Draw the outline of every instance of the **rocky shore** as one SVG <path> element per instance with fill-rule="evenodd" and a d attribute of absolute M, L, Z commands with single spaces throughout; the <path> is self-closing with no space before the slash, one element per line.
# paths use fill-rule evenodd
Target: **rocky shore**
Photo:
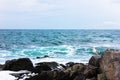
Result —
<path fill-rule="evenodd" d="M 18 73 L 13 73 L 9 74 L 16 77 L 16 80 L 120 80 L 120 51 L 111 49 L 110 50 L 106 50 L 102 56 L 92 56 L 88 63 L 89 64 L 78 63 L 70 62 L 65 64 L 65 65 L 57 63 L 58 62 L 44 62 L 36 63 L 34 67 L 33 64 L 29 58 L 22 58 L 10 60 L 6 61 L 7 62 L 3 65 L 0 65 L 0 70 L 2 71 L 6 70 L 15 71 L 25 70 L 25 71 Z"/>

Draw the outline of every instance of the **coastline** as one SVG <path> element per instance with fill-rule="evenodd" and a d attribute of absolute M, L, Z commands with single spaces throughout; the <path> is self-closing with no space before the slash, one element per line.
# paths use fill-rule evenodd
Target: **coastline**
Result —
<path fill-rule="evenodd" d="M 119 50 L 109 49 L 111 50 L 106 50 L 102 56 L 100 57 L 96 56 L 92 56 L 89 61 L 88 64 L 78 63 L 70 62 L 65 64 L 60 64 L 56 62 L 40 62 L 35 64 L 35 66 L 33 66 L 33 64 L 29 58 L 22 58 L 5 61 L 7 62 L 3 65 L 0 65 L 0 67 L 1 73 L 5 72 L 5 71 L 11 75 L 12 79 L 11 79 L 8 77 L 9 79 L 5 78 L 7 79 L 6 80 L 14 80 L 14 79 L 21 80 L 54 80 L 119 80 L 120 78 L 120 52 Z M 5 80 L 4 78 L 0 80 Z"/>

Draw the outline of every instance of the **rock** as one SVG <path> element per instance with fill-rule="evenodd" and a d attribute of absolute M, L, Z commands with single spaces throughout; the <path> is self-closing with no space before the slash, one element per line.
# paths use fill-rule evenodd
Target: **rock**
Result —
<path fill-rule="evenodd" d="M 71 79 L 72 80 L 81 73 L 83 73 L 83 72 L 85 69 L 85 65 L 81 63 L 80 64 L 76 64 L 69 68 L 64 71 L 66 73 L 68 73 Z"/>
<path fill-rule="evenodd" d="M 100 67 L 101 71 L 105 76 L 107 79 L 108 80 L 120 80 L 120 51 L 111 49 L 110 50 L 106 50 L 102 56 L 101 58 Z"/>
<path fill-rule="evenodd" d="M 91 65 L 88 65 L 84 71 L 83 73 L 85 76 L 85 77 L 89 79 L 90 78 L 97 77 L 97 70 L 98 68 Z"/>
<path fill-rule="evenodd" d="M 35 69 L 34 72 L 37 73 L 41 73 L 41 71 L 48 71 L 52 70 L 51 67 L 46 64 L 40 64 L 36 66 L 35 65 Z"/>
<path fill-rule="evenodd" d="M 3 64 L 0 64 L 0 71 L 3 70 L 4 66 Z"/>
<path fill-rule="evenodd" d="M 94 65 L 92 66 L 99 67 L 100 65 L 100 61 L 101 57 L 99 56 L 92 56 L 89 61 L 89 65 Z"/>
<path fill-rule="evenodd" d="M 85 76 L 82 74 L 80 74 L 73 79 L 75 80 L 86 80 Z"/>
<path fill-rule="evenodd" d="M 68 68 L 63 64 L 60 64 L 60 67 L 61 65 L 64 69 L 64 70 Z"/>
<path fill-rule="evenodd" d="M 6 61 L 5 65 L 3 69 L 4 70 L 9 70 L 13 71 L 26 70 L 33 71 L 34 69 L 33 65 L 30 59 L 28 58 L 18 58 L 20 59 L 15 59 Z"/>
<path fill-rule="evenodd" d="M 46 55 L 42 57 L 37 56 L 36 59 L 47 58 L 50 56 Z"/>
<path fill-rule="evenodd" d="M 92 77 L 94 78 L 86 79 L 87 80 L 97 80 L 96 77 Z"/>
<path fill-rule="evenodd" d="M 59 71 L 43 71 L 39 74 L 34 76 L 27 79 L 25 80 L 70 80 L 69 76 L 64 73 L 65 72 Z"/>
<path fill-rule="evenodd" d="M 39 74 L 26 79 L 24 80 L 53 80 L 53 75 L 51 73 L 49 76 L 48 72 L 44 71 Z"/>
<path fill-rule="evenodd" d="M 68 67 L 68 68 L 73 66 L 74 65 L 76 64 L 73 62 L 68 62 L 67 64 L 66 62 L 66 67 Z"/>
<path fill-rule="evenodd" d="M 41 71 L 45 71 L 56 70 L 60 70 L 65 69 L 57 63 L 55 62 L 41 62 L 36 64 L 35 71 L 36 73 L 40 73 Z"/>
<path fill-rule="evenodd" d="M 107 80 L 104 74 L 98 74 L 97 76 L 97 80 Z"/>

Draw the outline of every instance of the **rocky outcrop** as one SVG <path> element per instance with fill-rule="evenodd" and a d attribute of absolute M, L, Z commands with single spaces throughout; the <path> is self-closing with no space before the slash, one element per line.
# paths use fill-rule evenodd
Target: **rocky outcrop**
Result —
<path fill-rule="evenodd" d="M 101 71 L 105 76 L 107 80 L 120 80 L 120 51 L 111 49 L 112 50 L 106 50 L 102 56 L 101 58 L 100 67 Z"/>
<path fill-rule="evenodd" d="M 18 80 L 23 78 L 26 80 L 120 80 L 120 51 L 110 49 L 112 50 L 106 50 L 102 56 L 92 56 L 88 64 L 78 63 L 70 62 L 65 65 L 56 63 L 57 62 L 44 62 L 36 63 L 36 65 L 34 68 L 32 62 L 27 58 L 14 59 L 9 61 L 6 61 L 5 65 L 1 65 L 1 69 L 2 68 L 5 70 L 10 70 L 14 71 L 23 70 L 27 70 L 31 71 L 30 74 L 34 74 L 35 75 L 30 75 L 27 73 L 11 74 L 11 75 L 19 77 L 18 78 Z M 24 75 L 25 74 L 27 75 L 27 78 L 24 78 Z M 22 77 L 20 76 L 23 75 Z"/>
<path fill-rule="evenodd" d="M 3 70 L 9 70 L 13 71 L 26 70 L 33 71 L 34 69 L 33 65 L 30 59 L 28 58 L 18 58 L 20 59 L 15 59 L 6 61 L 5 65 L 4 66 Z"/>
<path fill-rule="evenodd" d="M 0 64 L 0 71 L 3 70 L 4 66 L 3 64 Z"/>
<path fill-rule="evenodd" d="M 100 62 L 101 58 L 100 56 L 92 56 L 89 61 L 89 65 L 94 65 L 92 66 L 99 67 L 100 66 Z"/>

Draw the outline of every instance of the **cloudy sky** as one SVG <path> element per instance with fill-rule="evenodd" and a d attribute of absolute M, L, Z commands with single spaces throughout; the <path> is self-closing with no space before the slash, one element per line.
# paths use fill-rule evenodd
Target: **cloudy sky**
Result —
<path fill-rule="evenodd" d="M 65 29 L 88 29 L 120 29 L 120 0 L 0 0 L 0 29 Z"/>

